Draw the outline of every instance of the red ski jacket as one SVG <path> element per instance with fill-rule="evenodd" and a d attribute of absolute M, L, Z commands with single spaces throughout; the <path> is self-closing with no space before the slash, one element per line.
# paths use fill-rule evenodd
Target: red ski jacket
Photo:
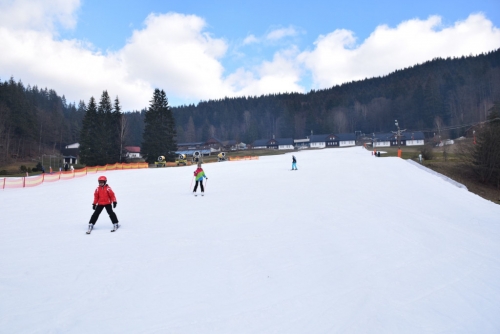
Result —
<path fill-rule="evenodd" d="M 105 205 L 110 204 L 117 201 L 114 193 L 110 187 L 107 184 L 102 187 L 98 186 L 94 193 L 94 199 L 93 204 L 96 204 L 104 206 Z"/>

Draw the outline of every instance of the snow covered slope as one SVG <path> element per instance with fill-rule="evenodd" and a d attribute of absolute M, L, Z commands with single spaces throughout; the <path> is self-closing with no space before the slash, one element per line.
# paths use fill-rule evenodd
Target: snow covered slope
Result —
<path fill-rule="evenodd" d="M 122 227 L 115 233 L 110 233 L 111 223 L 104 210 L 91 235 L 85 235 L 98 175 L 46 184 L 33 188 L 9 189 L 0 192 L 0 332 L 5 333 L 498 333 L 500 329 L 500 207 L 398 158 L 376 158 L 360 147 L 296 152 L 299 171 L 291 171 L 291 154 L 263 157 L 258 160 L 204 164 L 208 179 L 206 197 L 193 197 L 189 188 L 194 167 L 165 168 L 107 172 L 106 176 L 118 199 L 116 211 Z"/>

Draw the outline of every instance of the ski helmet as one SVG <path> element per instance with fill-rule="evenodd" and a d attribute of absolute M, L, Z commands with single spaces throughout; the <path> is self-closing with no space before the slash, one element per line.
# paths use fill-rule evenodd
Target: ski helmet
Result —
<path fill-rule="evenodd" d="M 101 176 L 98 178 L 98 182 L 102 182 L 106 183 L 107 182 L 107 178 L 105 176 Z"/>

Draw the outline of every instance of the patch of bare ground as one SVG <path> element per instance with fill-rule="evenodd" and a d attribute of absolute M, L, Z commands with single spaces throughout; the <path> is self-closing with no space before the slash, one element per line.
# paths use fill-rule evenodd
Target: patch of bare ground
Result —
<path fill-rule="evenodd" d="M 500 190 L 496 187 L 492 185 L 484 184 L 478 181 L 476 176 L 472 170 L 459 161 L 436 161 L 432 160 L 424 163 L 425 166 L 458 182 L 466 186 L 469 191 L 485 199 L 493 202 L 500 205 Z"/>

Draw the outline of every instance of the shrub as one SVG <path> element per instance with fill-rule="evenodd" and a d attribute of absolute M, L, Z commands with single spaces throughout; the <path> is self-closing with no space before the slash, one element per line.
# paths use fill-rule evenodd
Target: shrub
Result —
<path fill-rule="evenodd" d="M 422 158 L 425 160 L 432 160 L 434 155 L 432 143 L 428 143 L 424 145 L 421 150 Z"/>

